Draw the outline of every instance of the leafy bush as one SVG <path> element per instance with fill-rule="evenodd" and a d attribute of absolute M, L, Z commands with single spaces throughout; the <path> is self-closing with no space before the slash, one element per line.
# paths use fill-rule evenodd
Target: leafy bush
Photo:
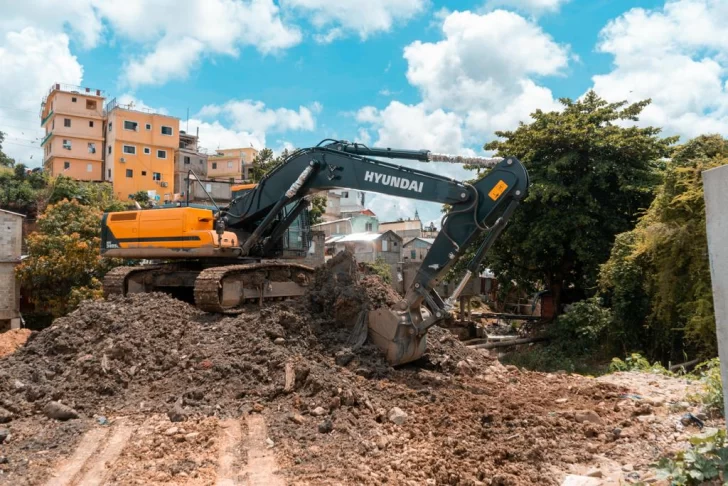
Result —
<path fill-rule="evenodd" d="M 386 263 L 384 259 L 380 257 L 378 257 L 375 262 L 366 262 L 362 264 L 370 273 L 377 275 L 382 279 L 386 284 L 392 284 L 391 269 L 390 265 Z"/>
<path fill-rule="evenodd" d="M 726 444 L 726 430 L 716 429 L 690 439 L 691 447 L 686 451 L 680 452 L 673 458 L 662 458 L 657 465 L 657 478 L 670 480 L 671 486 L 688 486 L 705 484 L 712 480 L 720 480 L 722 484 L 728 476 L 728 448 Z"/>
<path fill-rule="evenodd" d="M 671 375 L 674 374 L 664 367 L 661 363 L 657 362 L 651 363 L 639 353 L 633 353 L 624 360 L 614 357 L 609 366 L 609 372 L 637 371 L 665 375 Z"/>
<path fill-rule="evenodd" d="M 576 351 L 593 349 L 601 343 L 605 332 L 612 318 L 610 310 L 601 306 L 596 298 L 591 298 L 576 303 L 570 306 L 566 312 L 557 319 L 553 333 L 555 338 L 560 342 Z"/>
<path fill-rule="evenodd" d="M 703 390 L 690 398 L 703 404 L 710 411 L 722 416 L 724 412 L 723 390 L 720 367 L 720 362 L 719 358 L 715 358 L 700 364 L 696 367 L 694 372 L 698 375 L 703 386 Z"/>

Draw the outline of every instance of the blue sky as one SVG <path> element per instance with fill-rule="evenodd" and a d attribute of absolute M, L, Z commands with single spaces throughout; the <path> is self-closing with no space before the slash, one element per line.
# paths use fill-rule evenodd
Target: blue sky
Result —
<path fill-rule="evenodd" d="M 54 81 L 105 89 L 110 96 L 161 110 L 185 120 L 189 109 L 191 132 L 199 127 L 202 144 L 209 149 L 234 146 L 303 147 L 330 136 L 384 145 L 456 153 L 478 153 L 496 130 L 513 128 L 536 108 L 558 109 L 558 97 L 577 98 L 593 87 L 609 101 L 654 99 L 639 123 L 662 126 L 665 132 L 687 138 L 703 133 L 728 132 L 728 92 L 725 85 L 728 59 L 728 2 L 721 0 L 489 0 L 467 1 L 389 0 L 209 0 L 202 2 L 191 0 L 68 0 L 61 12 L 51 0 L 0 0 L 0 73 L 0 130 L 9 134 L 3 149 L 20 161 L 37 166 L 40 161 L 38 110 L 41 98 Z M 416 208 L 427 221 L 438 218 L 439 206 L 372 195 L 369 205 L 384 219 L 411 216 Z M 418 166 L 461 179 L 470 175 L 459 167 Z"/>

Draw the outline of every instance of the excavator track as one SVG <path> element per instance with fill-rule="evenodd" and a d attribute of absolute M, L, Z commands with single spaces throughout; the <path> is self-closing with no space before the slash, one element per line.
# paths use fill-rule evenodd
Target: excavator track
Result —
<path fill-rule="evenodd" d="M 163 267 L 158 265 L 152 266 L 143 266 L 131 267 L 127 266 L 117 267 L 111 270 L 105 275 L 103 283 L 103 289 L 105 297 L 112 295 L 118 295 L 125 296 L 127 293 L 127 285 L 129 277 L 136 274 L 141 274 L 145 272 L 152 272 L 160 269 Z"/>
<path fill-rule="evenodd" d="M 241 312 L 237 307 L 248 302 L 258 302 L 262 304 L 264 300 L 275 299 L 283 299 L 302 295 L 305 289 L 310 283 L 313 277 L 314 269 L 305 265 L 274 260 L 265 262 L 237 265 L 231 265 L 211 268 L 201 271 L 195 282 L 194 294 L 196 306 L 205 312 L 235 314 Z"/>

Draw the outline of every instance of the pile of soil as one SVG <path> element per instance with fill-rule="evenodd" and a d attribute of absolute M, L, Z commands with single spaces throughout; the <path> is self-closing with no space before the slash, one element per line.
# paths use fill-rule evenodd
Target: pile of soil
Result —
<path fill-rule="evenodd" d="M 31 333 L 31 331 L 27 329 L 15 329 L 0 333 L 0 357 L 8 355 L 14 352 L 16 349 L 25 344 Z"/>
<path fill-rule="evenodd" d="M 191 423 L 208 417 L 237 417 L 252 413 L 263 413 L 282 471 L 293 484 L 341 483 L 346 484 L 559 484 L 563 471 L 611 451 L 617 443 L 650 439 L 648 427 L 638 418 L 652 412 L 650 405 L 625 402 L 623 388 L 577 376 L 531 373 L 505 366 L 465 346 L 444 329 L 432 328 L 428 335 L 428 353 L 418 362 L 392 368 L 373 344 L 352 345 L 352 328 L 366 310 L 393 303 L 400 298 L 377 278 L 369 275 L 360 283 L 352 255 L 342 253 L 318 270 L 308 294 L 297 300 L 251 309 L 237 316 L 209 315 L 164 294 L 133 295 L 107 301 L 85 302 L 73 314 L 55 321 L 52 327 L 32 336 L 26 345 L 0 361 L 0 418 L 13 423 L 48 414 L 50 402 L 62 402 L 82 416 L 161 413 L 176 422 Z"/>

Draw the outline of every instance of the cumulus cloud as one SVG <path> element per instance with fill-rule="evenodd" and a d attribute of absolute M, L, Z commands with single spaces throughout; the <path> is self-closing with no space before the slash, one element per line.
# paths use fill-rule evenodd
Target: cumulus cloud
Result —
<path fill-rule="evenodd" d="M 593 77 L 595 91 L 605 99 L 636 101 L 651 98 L 653 103 L 642 112 L 639 124 L 663 126 L 666 133 L 690 137 L 710 132 L 728 133 L 728 56 L 728 35 L 728 3 L 721 0 L 673 0 L 665 3 L 664 7 L 651 10 L 634 8 L 608 23 L 601 32 L 597 50 L 614 55 L 614 67 L 611 72 Z"/>
<path fill-rule="evenodd" d="M 202 108 L 197 116 L 202 118 L 221 117 L 230 122 L 231 126 L 235 129 L 261 133 L 268 131 L 274 132 L 297 131 L 312 131 L 316 128 L 315 114 L 320 112 L 322 108 L 320 104 L 315 101 L 310 107 L 300 106 L 297 110 L 286 108 L 267 108 L 263 102 L 251 100 L 232 100 L 222 105 L 207 105 Z"/>
<path fill-rule="evenodd" d="M 39 125 L 39 103 L 54 82 L 61 80 L 68 83 L 77 85 L 81 84 L 83 73 L 82 67 L 75 56 L 71 54 L 69 47 L 69 37 L 64 34 L 50 34 L 34 28 L 27 27 L 18 32 L 6 32 L 0 40 L 0 91 L 3 95 L 0 105 L 0 131 L 7 134 L 3 150 L 19 162 L 32 166 L 41 166 L 43 152 L 39 145 L 45 133 Z"/>
<path fill-rule="evenodd" d="M 281 0 L 282 7 L 306 14 L 310 18 L 313 26 L 320 32 L 314 36 L 318 42 L 327 43 L 344 36 L 348 33 L 353 33 L 364 39 L 376 33 L 390 30 L 398 22 L 405 22 L 425 10 L 428 0 L 369 0 L 365 2 L 358 0 Z"/>

